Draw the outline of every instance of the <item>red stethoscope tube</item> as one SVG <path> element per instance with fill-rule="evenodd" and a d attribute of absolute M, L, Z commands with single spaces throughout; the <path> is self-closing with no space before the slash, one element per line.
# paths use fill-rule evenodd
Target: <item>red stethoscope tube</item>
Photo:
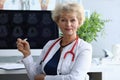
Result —
<path fill-rule="evenodd" d="M 71 50 L 66 52 L 64 56 L 64 60 L 68 54 L 71 54 L 72 56 L 72 61 L 74 61 L 75 55 L 73 51 L 75 47 L 78 42 L 78 37 L 77 37 L 75 42 Z M 46 54 L 42 61 L 44 61 L 48 55 L 51 50 L 58 41 L 62 39 L 62 37 L 58 39 L 50 46 L 50 47 L 46 53 Z"/>
<path fill-rule="evenodd" d="M 64 60 L 66 58 L 67 54 L 71 54 L 72 56 L 72 61 L 74 61 L 75 55 L 75 53 L 73 51 L 75 47 L 75 44 L 76 46 L 78 42 L 78 38 L 77 36 L 76 41 L 73 46 L 71 50 L 66 52 L 64 56 Z"/>

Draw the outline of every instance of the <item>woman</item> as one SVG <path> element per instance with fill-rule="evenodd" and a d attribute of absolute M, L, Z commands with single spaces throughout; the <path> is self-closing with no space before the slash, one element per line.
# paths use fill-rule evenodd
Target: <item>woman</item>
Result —
<path fill-rule="evenodd" d="M 84 11 L 83 7 L 76 3 L 67 3 L 65 4 L 61 4 L 56 6 L 55 10 L 53 11 L 52 16 L 53 20 L 57 23 L 63 34 L 63 35 L 61 38 L 49 41 L 44 47 L 40 56 L 37 62 L 35 64 L 33 61 L 30 51 L 29 43 L 26 41 L 19 38 L 17 41 L 17 44 L 18 50 L 22 52 L 24 56 L 23 61 L 24 64 L 27 70 L 30 80 L 85 80 L 85 77 L 90 68 L 92 53 L 92 48 L 90 44 L 79 38 L 78 37 L 76 33 L 77 29 L 83 24 L 84 20 Z"/>

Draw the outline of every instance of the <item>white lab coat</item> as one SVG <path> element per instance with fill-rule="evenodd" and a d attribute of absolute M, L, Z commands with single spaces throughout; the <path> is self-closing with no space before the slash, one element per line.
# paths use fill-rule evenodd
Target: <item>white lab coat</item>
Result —
<path fill-rule="evenodd" d="M 58 64 L 57 71 L 57 75 L 46 75 L 45 80 L 85 80 L 85 77 L 87 73 L 89 70 L 91 64 L 92 54 L 92 48 L 90 44 L 81 39 L 78 39 L 78 43 L 74 49 L 75 57 L 74 61 L 72 63 L 72 55 L 70 54 L 67 55 L 65 59 L 63 58 L 65 53 L 69 50 L 71 50 L 72 47 L 75 42 L 75 41 L 73 42 L 69 45 L 64 48 L 61 54 L 61 56 Z M 49 41 L 46 45 L 45 45 L 39 58 L 37 62 L 38 63 L 34 63 L 33 59 L 31 55 L 23 59 L 23 62 L 25 66 L 28 73 L 28 78 L 29 76 L 30 80 L 34 80 L 34 76 L 37 74 L 44 73 L 44 69 L 43 71 L 45 65 L 52 57 L 55 53 L 60 47 L 60 41 L 56 43 L 56 44 L 51 50 L 49 54 L 43 63 L 40 66 L 40 63 L 45 55 L 45 54 L 48 50 L 51 45 L 56 41 L 54 40 Z"/>

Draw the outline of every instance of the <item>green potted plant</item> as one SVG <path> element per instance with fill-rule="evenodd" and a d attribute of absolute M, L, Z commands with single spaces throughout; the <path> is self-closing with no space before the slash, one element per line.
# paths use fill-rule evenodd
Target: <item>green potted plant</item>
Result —
<path fill-rule="evenodd" d="M 87 16 L 84 23 L 78 30 L 77 33 L 79 37 L 88 42 L 93 42 L 91 41 L 96 40 L 96 38 L 98 35 L 97 36 L 98 32 L 104 31 L 104 27 L 106 22 L 109 22 L 109 20 L 105 20 L 101 19 L 101 15 L 96 12 L 94 12 L 90 15 L 89 19 Z"/>

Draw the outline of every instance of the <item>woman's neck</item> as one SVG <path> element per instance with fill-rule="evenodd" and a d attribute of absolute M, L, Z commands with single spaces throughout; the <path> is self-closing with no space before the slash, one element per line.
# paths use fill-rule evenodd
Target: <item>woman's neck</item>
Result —
<path fill-rule="evenodd" d="M 64 46 L 74 41 L 75 41 L 77 36 L 76 35 L 74 36 L 63 36 L 61 45 Z"/>

